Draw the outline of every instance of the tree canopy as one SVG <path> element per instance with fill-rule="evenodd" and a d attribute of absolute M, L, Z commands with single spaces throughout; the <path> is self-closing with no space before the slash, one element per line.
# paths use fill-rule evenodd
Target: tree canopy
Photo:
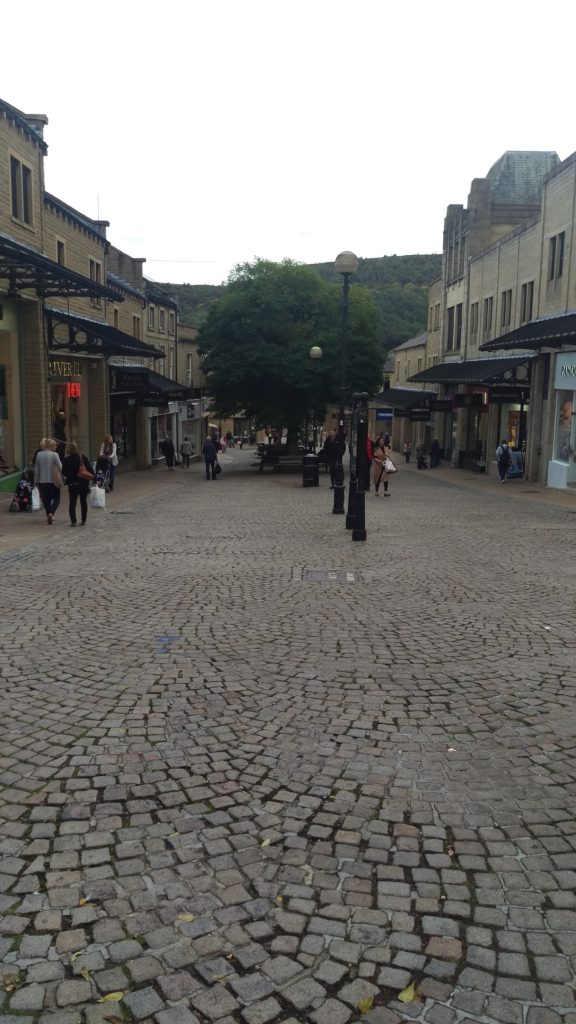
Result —
<path fill-rule="evenodd" d="M 257 260 L 236 267 L 221 298 L 211 306 L 200 336 L 200 347 L 205 355 L 204 369 L 216 413 L 224 417 L 242 413 L 256 420 L 259 425 L 296 427 L 313 411 L 321 417 L 328 402 L 339 402 L 342 286 L 324 281 L 313 270 L 289 260 L 279 263 Z M 377 392 L 382 380 L 383 352 L 377 338 L 378 315 L 370 293 L 362 287 L 352 285 L 349 292 L 348 353 L 346 372 L 347 394 L 357 391 Z M 321 346 L 322 359 L 312 360 L 308 352 L 313 345 Z"/>

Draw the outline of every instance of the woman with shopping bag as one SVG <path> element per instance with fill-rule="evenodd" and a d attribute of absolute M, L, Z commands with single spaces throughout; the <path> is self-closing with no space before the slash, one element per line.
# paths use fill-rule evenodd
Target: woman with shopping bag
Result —
<path fill-rule="evenodd" d="M 71 441 L 67 446 L 67 454 L 63 463 L 63 474 L 69 493 L 69 514 L 71 527 L 77 526 L 76 509 L 78 499 L 80 500 L 81 518 L 81 526 L 85 525 L 87 518 L 89 485 L 93 478 L 93 472 L 87 457 L 79 452 L 77 444 Z"/>
<path fill-rule="evenodd" d="M 62 472 L 62 464 L 56 450 L 58 443 L 51 438 L 46 437 L 41 440 L 40 448 L 35 457 L 34 466 L 34 483 L 38 488 L 49 526 L 53 523 L 55 513 L 60 502 L 60 490 L 63 485 Z"/>
<path fill-rule="evenodd" d="M 375 490 L 375 496 L 378 497 L 380 484 L 383 483 L 383 488 L 384 496 L 390 496 L 389 487 L 389 475 L 397 470 L 390 457 L 390 449 L 384 437 L 380 436 L 375 443 L 374 447 L 373 468 L 373 474 Z"/>

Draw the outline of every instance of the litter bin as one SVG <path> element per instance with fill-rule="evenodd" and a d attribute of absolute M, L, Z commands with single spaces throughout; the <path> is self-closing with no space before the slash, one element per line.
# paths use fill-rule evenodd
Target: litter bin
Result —
<path fill-rule="evenodd" d="M 313 453 L 307 453 L 303 459 L 303 478 L 302 483 L 303 487 L 319 486 L 319 456 Z"/>

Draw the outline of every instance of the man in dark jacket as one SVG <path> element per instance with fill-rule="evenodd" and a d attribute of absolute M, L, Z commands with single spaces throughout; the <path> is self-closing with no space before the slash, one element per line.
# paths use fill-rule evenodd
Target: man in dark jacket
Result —
<path fill-rule="evenodd" d="M 339 461 L 341 461 L 345 451 L 345 442 L 341 436 L 336 434 L 336 430 L 331 429 L 326 437 L 322 451 L 322 456 L 326 463 L 330 471 L 331 489 L 334 489 L 336 467 Z"/>
<path fill-rule="evenodd" d="M 213 440 L 210 436 L 207 436 L 203 444 L 202 452 L 204 457 L 206 473 L 206 480 L 217 480 L 216 471 L 217 450 Z"/>

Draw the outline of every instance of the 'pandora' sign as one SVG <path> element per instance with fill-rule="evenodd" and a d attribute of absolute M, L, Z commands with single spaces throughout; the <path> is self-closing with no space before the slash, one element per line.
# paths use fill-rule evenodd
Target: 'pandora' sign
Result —
<path fill-rule="evenodd" d="M 568 390 L 572 387 L 576 390 L 576 352 L 567 352 L 558 354 L 556 358 L 555 377 L 555 389 Z"/>

